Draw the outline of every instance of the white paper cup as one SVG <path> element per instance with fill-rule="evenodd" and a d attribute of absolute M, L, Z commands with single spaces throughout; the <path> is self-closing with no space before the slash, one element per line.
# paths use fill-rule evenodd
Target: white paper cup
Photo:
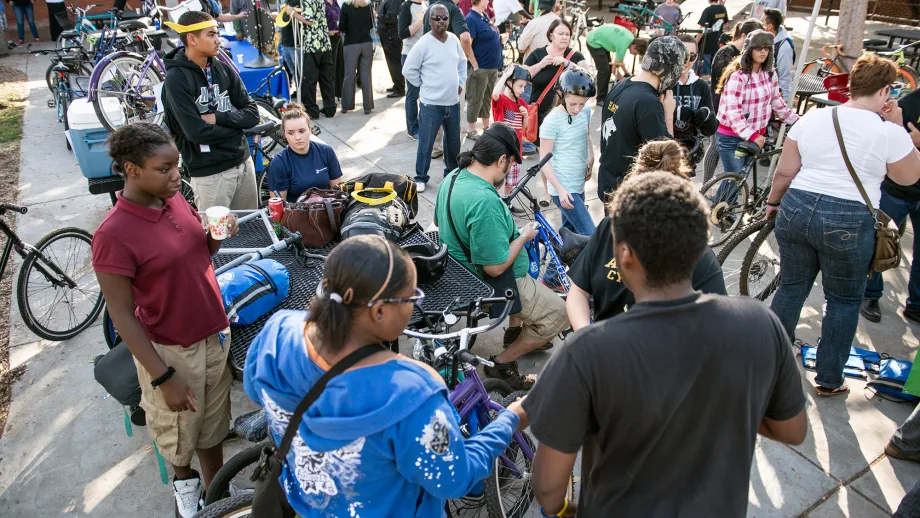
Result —
<path fill-rule="evenodd" d="M 212 206 L 206 210 L 206 214 L 208 222 L 208 227 L 211 237 L 216 240 L 225 240 L 228 236 L 227 226 L 230 215 L 229 209 L 227 207 L 219 206 Z"/>
<path fill-rule="evenodd" d="M 244 56 L 242 53 L 238 53 L 240 54 L 237 54 L 237 59 L 238 63 L 242 65 L 244 61 Z"/>

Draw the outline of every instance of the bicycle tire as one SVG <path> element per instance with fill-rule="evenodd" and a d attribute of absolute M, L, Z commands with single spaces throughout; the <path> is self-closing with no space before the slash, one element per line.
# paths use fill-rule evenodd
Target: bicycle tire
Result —
<path fill-rule="evenodd" d="M 267 177 L 268 171 L 267 169 L 259 174 L 258 184 L 259 200 L 259 208 L 263 208 L 267 206 L 269 200 L 272 196 L 267 183 Z"/>
<path fill-rule="evenodd" d="M 742 266 L 739 284 L 741 295 L 746 296 L 750 296 L 764 302 L 777 290 L 781 276 L 781 271 L 777 272 L 775 278 L 762 290 L 758 294 L 750 295 L 750 283 L 754 266 L 754 260 L 760 247 L 764 244 L 770 235 L 774 235 L 775 219 L 771 219 L 766 221 L 755 237 L 746 255 Z M 775 262 L 778 264 L 778 256 Z"/>
<path fill-rule="evenodd" d="M 242 518 L 252 516 L 252 509 L 254 496 L 251 493 L 221 500 L 207 506 L 196 513 L 192 518 Z"/>
<path fill-rule="evenodd" d="M 723 173 L 716 176 L 702 186 L 700 193 L 710 204 L 710 208 L 721 203 L 727 203 L 726 207 L 718 208 L 716 214 L 710 216 L 710 231 L 709 246 L 714 248 L 723 244 L 731 238 L 732 234 L 741 228 L 746 209 L 737 214 L 732 206 L 747 207 L 749 202 L 749 189 L 743 177 L 737 173 Z M 738 186 L 738 193 L 736 202 L 730 204 L 726 201 L 712 199 L 719 193 L 717 188 L 712 197 L 706 194 L 722 181 L 730 181 Z M 718 218 L 718 223 L 713 223 L 713 217 Z M 729 216 L 734 216 L 736 220 L 730 221 Z"/>
<path fill-rule="evenodd" d="M 189 180 L 184 177 L 180 178 L 180 193 L 193 209 L 197 211 L 197 206 L 195 200 L 195 196 L 194 191 Z"/>
<path fill-rule="evenodd" d="M 122 341 L 116 329 L 106 306 L 105 307 L 103 313 L 103 320 L 102 324 L 104 339 L 109 350 L 110 350 L 117 346 Z"/>
<path fill-rule="evenodd" d="M 97 83 L 89 85 L 90 90 L 96 90 L 96 95 L 92 103 L 98 119 L 108 131 L 112 132 L 122 125 L 138 121 L 137 119 L 161 125 L 164 116 L 163 112 L 157 113 L 152 110 L 150 114 L 146 113 L 148 108 L 155 110 L 155 106 L 151 107 L 149 101 L 145 101 L 148 105 L 144 107 L 139 101 L 135 102 L 133 98 L 129 100 L 129 95 L 119 95 L 118 100 L 121 110 L 121 114 L 124 118 L 120 125 L 115 124 L 103 108 L 103 99 L 107 99 L 106 90 L 100 88 L 99 82 L 106 78 L 106 82 L 115 81 L 121 76 L 117 73 L 120 65 L 133 66 L 134 72 L 138 73 L 144 69 L 145 61 L 137 56 L 131 55 L 124 55 L 115 58 L 105 64 L 97 77 Z M 149 66 L 144 81 L 150 81 L 142 89 L 152 91 L 157 84 L 163 83 L 165 79 L 161 71 L 153 66 Z M 126 102 L 130 102 L 132 106 L 126 106 Z"/>
<path fill-rule="evenodd" d="M 503 380 L 496 378 L 487 378 L 482 380 L 486 392 L 490 394 L 494 392 L 501 394 L 503 399 L 512 393 L 513 390 L 508 383 Z M 495 402 L 501 403 L 501 400 Z"/>
<path fill-rule="evenodd" d="M 722 269 L 724 282 L 726 287 L 727 295 L 733 295 L 740 296 L 740 276 L 745 257 L 748 249 L 738 246 L 743 244 L 749 247 L 752 237 L 766 224 L 766 220 L 760 220 L 744 227 L 735 232 L 729 241 L 724 244 L 717 255 L 717 260 Z"/>
<path fill-rule="evenodd" d="M 240 495 L 231 495 L 229 489 L 232 482 L 236 477 L 243 473 L 246 468 L 254 465 L 259 462 L 263 448 L 269 444 L 267 441 L 262 443 L 255 444 L 243 450 L 230 458 L 218 471 L 212 479 L 205 496 L 205 505 L 209 506 L 228 498 L 232 498 Z"/>
<path fill-rule="evenodd" d="M 901 97 L 902 97 L 908 93 L 916 90 L 920 79 L 916 70 L 912 67 L 908 65 L 902 65 L 898 70 L 898 77 L 905 83 L 906 87 L 909 91 L 905 93 L 902 88 Z"/>
<path fill-rule="evenodd" d="M 254 101 L 258 108 L 260 117 L 260 124 L 271 120 L 277 124 L 275 130 L 261 139 L 261 145 L 264 153 L 271 153 L 279 144 L 283 147 L 286 143 L 281 122 L 282 115 L 267 100 L 257 97 L 253 97 Z"/>
<path fill-rule="evenodd" d="M 74 266 L 80 266 L 89 276 L 90 281 L 96 283 L 96 291 L 92 292 L 76 288 L 88 296 L 87 300 L 91 303 L 91 308 L 86 317 L 64 330 L 51 330 L 37 318 L 30 303 L 31 298 L 29 289 L 30 273 L 40 264 L 40 268 L 61 270 L 68 274 L 75 282 L 79 283 L 79 277 L 68 271 L 69 260 L 62 268 L 55 259 L 57 255 L 52 253 L 53 257 L 46 257 L 44 252 L 51 244 L 61 239 L 74 238 L 86 243 L 91 251 L 92 235 L 82 229 L 74 227 L 66 227 L 53 231 L 41 238 L 32 251 L 26 257 L 20 269 L 17 285 L 17 300 L 21 316 L 26 326 L 39 337 L 52 341 L 61 341 L 74 337 L 95 322 L 103 308 L 103 297 L 93 272 L 91 262 L 79 265 L 74 262 Z M 47 280 L 46 276 L 39 271 L 39 274 Z M 59 300 L 55 295 L 54 300 Z M 71 288 L 65 288 L 72 292 Z"/>
<path fill-rule="evenodd" d="M 526 514 L 534 497 L 530 476 L 525 476 L 520 480 L 513 480 L 501 474 L 510 475 L 500 459 L 496 457 L 492 473 L 483 481 L 486 506 L 489 518 L 521 518 Z M 533 459 L 527 459 L 522 450 L 520 445 L 516 440 L 512 440 L 505 452 L 506 457 L 516 460 L 523 460 L 523 468 L 528 473 L 532 473 L 533 465 Z M 519 495 L 511 501 L 507 502 L 502 498 L 502 491 L 507 491 L 512 483 L 523 484 Z M 523 430 L 521 436 L 531 452 L 535 452 L 534 440 Z"/>

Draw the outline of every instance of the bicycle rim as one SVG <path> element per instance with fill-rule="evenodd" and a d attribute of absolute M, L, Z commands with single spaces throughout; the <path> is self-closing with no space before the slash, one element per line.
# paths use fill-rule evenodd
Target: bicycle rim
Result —
<path fill-rule="evenodd" d="M 268 187 L 267 174 L 267 170 L 260 173 L 259 182 L 259 207 L 262 208 L 267 206 L 269 200 L 272 196 L 270 191 Z"/>
<path fill-rule="evenodd" d="M 97 82 L 89 86 L 97 92 L 93 104 L 98 118 L 110 132 L 123 125 L 143 121 L 160 124 L 164 114 L 156 111 L 156 86 L 163 82 L 163 78 L 158 70 L 151 64 L 144 73 L 145 62 L 133 56 L 121 56 L 107 63 L 100 73 Z"/>
<path fill-rule="evenodd" d="M 898 80 L 904 83 L 900 93 L 900 97 L 903 97 L 909 93 L 917 89 L 917 84 L 918 80 L 915 72 L 909 67 L 906 66 L 898 69 Z"/>
<path fill-rule="evenodd" d="M 198 210 L 195 201 L 195 197 L 193 189 L 189 181 L 184 178 L 181 178 L 180 183 L 180 193 L 184 199 L 185 199 L 194 210 Z"/>
<path fill-rule="evenodd" d="M 533 492 L 531 483 L 532 459 L 528 459 L 523 451 L 522 445 L 514 439 L 502 455 L 515 466 L 516 474 L 499 458 L 495 460 L 494 477 L 486 478 L 486 494 L 490 517 L 515 518 L 520 518 L 526 513 L 533 499 Z M 534 451 L 535 447 L 531 438 L 525 431 L 520 433 L 530 450 Z"/>
<path fill-rule="evenodd" d="M 700 191 L 710 207 L 710 232 L 709 247 L 717 247 L 726 242 L 743 224 L 743 220 L 749 203 L 749 192 L 747 184 L 741 176 L 735 173 L 725 173 L 714 178 L 703 186 Z"/>
<path fill-rule="evenodd" d="M 745 256 L 755 236 L 766 223 L 766 221 L 759 221 L 740 229 L 725 244 L 718 253 L 717 260 L 722 267 L 723 277 L 728 295 L 741 295 L 740 288 L 740 278 Z"/>
<path fill-rule="evenodd" d="M 80 228 L 64 228 L 53 232 L 42 239 L 36 247 L 36 251 L 29 254 L 21 267 L 17 291 L 17 296 L 21 314 L 25 323 L 36 335 L 49 340 L 58 341 L 71 338 L 93 323 L 102 309 L 102 294 L 92 267 L 91 236 Z M 61 273 L 74 282 L 74 287 L 69 286 L 63 279 Z"/>
<path fill-rule="evenodd" d="M 750 296 L 764 302 L 769 302 L 779 285 L 780 279 L 780 252 L 774 231 L 775 221 L 770 219 L 757 234 L 752 243 L 745 257 L 742 267 L 740 278 L 740 289 L 741 295 Z"/>

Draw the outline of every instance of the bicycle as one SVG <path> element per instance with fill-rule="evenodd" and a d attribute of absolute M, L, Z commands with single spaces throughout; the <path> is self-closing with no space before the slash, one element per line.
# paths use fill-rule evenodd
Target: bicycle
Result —
<path fill-rule="evenodd" d="M 23 259 L 16 286 L 16 294 L 19 310 L 25 325 L 36 335 L 49 341 L 61 341 L 74 337 L 93 323 L 102 311 L 102 295 L 92 267 L 91 254 L 92 235 L 85 230 L 74 227 L 60 228 L 45 235 L 33 246 L 23 241 L 10 227 L 4 219 L 0 218 L 0 229 L 7 238 L 0 261 L 0 277 L 5 271 L 13 250 Z M 26 215 L 28 208 L 11 204 L 0 203 L 0 217 L 8 211 Z"/>
<path fill-rule="evenodd" d="M 58 22 L 62 28 L 67 27 L 56 39 L 56 48 L 61 49 L 71 46 L 81 46 L 84 38 L 87 34 L 98 31 L 104 26 L 114 27 L 118 20 L 113 9 L 106 10 L 104 14 L 87 14 L 98 5 L 93 4 L 81 9 L 76 3 L 66 8 L 65 12 L 57 16 Z M 71 21 L 70 14 L 76 15 L 76 21 Z M 94 22 L 100 23 L 98 27 Z"/>
<path fill-rule="evenodd" d="M 771 179 L 769 173 L 763 185 L 758 179 L 757 171 L 759 162 L 781 153 L 782 148 L 774 148 L 769 137 L 762 151 L 755 142 L 745 141 L 740 142 L 735 152 L 737 157 L 745 157 L 748 161 L 740 173 L 723 173 L 714 177 L 703 185 L 700 192 L 709 203 L 711 208 L 710 217 L 711 229 L 709 243 L 710 248 L 720 246 L 730 239 L 735 232 L 764 212 Z M 749 177 L 752 185 L 748 186 Z"/>
<path fill-rule="evenodd" d="M 843 54 L 841 45 L 825 45 L 821 50 L 823 57 L 806 63 L 802 71 L 802 75 L 814 75 L 821 78 L 840 73 L 849 73 L 849 68 L 843 58 L 855 59 L 859 57 Z M 872 51 L 864 50 L 863 54 L 873 53 L 894 61 L 898 68 L 898 81 L 904 85 L 900 90 L 900 97 L 912 91 L 917 89 L 918 82 L 920 82 L 920 76 L 913 67 L 906 63 L 905 50 L 920 44 L 920 40 L 911 43 L 902 45 L 891 51 Z"/>
<path fill-rule="evenodd" d="M 717 256 L 718 261 L 722 267 L 727 291 L 729 295 L 751 296 L 766 302 L 779 286 L 780 276 L 779 251 L 774 232 L 775 220 L 759 219 L 741 229 L 726 243 Z"/>
<path fill-rule="evenodd" d="M 518 40 L 524 29 L 524 25 L 518 25 L 511 27 L 506 31 L 502 51 L 503 59 L 505 68 L 514 64 L 520 64 L 522 61 L 522 56 L 518 48 Z"/>
<path fill-rule="evenodd" d="M 86 91 L 78 86 L 75 90 L 71 82 L 72 69 L 64 60 L 65 51 L 54 49 L 49 50 L 31 51 L 30 54 L 37 55 L 43 55 L 54 54 L 55 56 L 49 69 L 51 75 L 51 83 L 53 98 L 48 101 L 48 108 L 56 108 L 57 114 L 57 121 L 64 124 L 65 131 L 69 129 L 69 124 L 67 111 L 70 104 L 75 98 L 85 97 Z M 69 140 L 65 139 L 68 151 L 72 148 Z"/>
<path fill-rule="evenodd" d="M 508 196 L 501 197 L 508 207 L 520 193 L 530 204 L 530 209 L 539 234 L 525 246 L 530 260 L 529 275 L 564 295 L 569 291 L 571 284 L 567 274 L 567 269 L 587 242 L 590 236 L 582 236 L 564 227 L 557 233 L 541 212 L 539 204 L 525 184 L 535 177 L 552 155 L 548 153 L 538 164 L 528 169 L 517 185 Z"/>
<path fill-rule="evenodd" d="M 649 0 L 640 5 L 625 5 L 621 3 L 612 11 L 621 15 L 636 26 L 636 33 L 637 37 L 642 27 L 647 27 L 652 30 L 661 30 L 668 34 L 674 33 L 681 23 L 689 14 L 682 16 L 681 20 L 675 25 L 665 20 L 654 12 L 655 3 Z"/>
<path fill-rule="evenodd" d="M 99 120 L 107 130 L 114 131 L 120 126 L 140 121 L 144 121 L 161 124 L 164 116 L 159 99 L 166 73 L 165 63 L 159 53 L 155 51 L 143 31 L 139 30 L 132 33 L 133 37 L 142 38 L 148 50 L 146 57 L 138 53 L 127 51 L 121 51 L 110 54 L 97 63 L 91 76 L 88 91 L 88 99 L 92 104 Z M 222 48 L 218 53 L 217 58 L 238 73 L 236 65 Z M 107 101 L 112 99 L 116 102 Z"/>
<path fill-rule="evenodd" d="M 577 43 L 579 52 L 583 50 L 582 45 L 581 36 L 587 33 L 588 30 L 592 29 L 604 24 L 603 18 L 599 17 L 588 17 L 587 13 L 589 9 L 585 2 L 569 0 L 562 0 L 563 10 L 563 19 L 568 15 L 569 22 L 573 29 L 570 41 Z"/>

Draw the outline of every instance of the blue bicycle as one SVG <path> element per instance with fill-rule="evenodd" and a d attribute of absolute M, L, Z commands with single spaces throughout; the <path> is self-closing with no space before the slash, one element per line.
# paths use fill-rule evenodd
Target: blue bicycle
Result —
<path fill-rule="evenodd" d="M 530 260 L 529 275 L 564 296 L 572 286 L 566 272 L 589 239 L 564 227 L 557 233 L 541 212 L 539 203 L 526 185 L 530 180 L 536 176 L 548 160 L 553 156 L 550 152 L 536 165 L 528 169 L 512 192 L 501 199 L 509 206 L 519 194 L 529 203 L 529 208 L 525 205 L 525 211 L 529 210 L 533 215 L 533 220 L 538 231 L 537 236 L 525 246 Z"/>

